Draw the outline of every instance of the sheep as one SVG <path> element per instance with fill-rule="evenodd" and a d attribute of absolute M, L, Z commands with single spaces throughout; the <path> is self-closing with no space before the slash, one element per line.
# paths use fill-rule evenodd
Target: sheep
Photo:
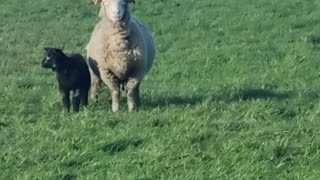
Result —
<path fill-rule="evenodd" d="M 153 38 L 149 30 L 140 22 L 131 16 L 131 3 L 135 3 L 134 0 L 94 0 L 96 5 L 97 4 L 101 5 L 99 14 L 100 20 L 96 25 L 89 41 L 86 47 L 88 62 L 92 76 L 91 95 L 91 100 L 96 101 L 98 95 L 98 91 L 102 82 L 107 85 L 111 92 L 112 102 L 112 111 L 115 112 L 119 111 L 120 85 L 125 86 L 127 97 L 128 111 L 131 112 L 137 109 L 141 105 L 140 96 L 140 92 L 139 88 L 142 80 L 152 67 L 155 56 L 155 46 Z"/>
<path fill-rule="evenodd" d="M 45 56 L 41 63 L 43 68 L 51 69 L 56 72 L 56 76 L 58 81 L 59 91 L 62 97 L 62 101 L 65 109 L 68 113 L 70 110 L 70 100 L 69 98 L 71 90 L 73 93 L 72 103 L 73 105 L 73 111 L 78 113 L 79 109 L 80 103 L 85 106 L 89 105 L 88 104 L 88 95 L 91 83 L 90 71 L 86 62 L 84 58 L 80 54 L 76 54 L 66 55 L 62 50 L 55 48 L 45 48 Z"/>

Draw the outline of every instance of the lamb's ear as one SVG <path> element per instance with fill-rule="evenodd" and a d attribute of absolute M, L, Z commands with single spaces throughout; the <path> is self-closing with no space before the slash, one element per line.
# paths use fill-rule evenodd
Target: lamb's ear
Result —
<path fill-rule="evenodd" d="M 63 51 L 63 48 L 53 48 L 57 51 Z"/>
<path fill-rule="evenodd" d="M 47 53 L 48 51 L 55 52 L 62 52 L 62 49 L 49 47 L 45 47 L 44 49 Z"/>
<path fill-rule="evenodd" d="M 102 2 L 102 0 L 92 0 L 94 3 L 100 5 Z"/>
<path fill-rule="evenodd" d="M 127 3 L 131 3 L 135 4 L 135 0 L 126 0 Z"/>

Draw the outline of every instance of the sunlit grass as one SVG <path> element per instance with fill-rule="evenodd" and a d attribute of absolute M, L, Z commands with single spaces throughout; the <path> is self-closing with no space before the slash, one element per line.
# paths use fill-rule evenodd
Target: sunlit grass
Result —
<path fill-rule="evenodd" d="M 6 0 L 0 4 L 0 95 L 0 179 L 171 179 L 318 179 L 320 175 L 320 138 L 319 133 L 320 121 L 320 79 L 319 75 L 320 43 L 319 2 L 315 0 L 304 1 L 296 0 L 279 1 L 275 0 L 209 0 L 139 1 L 134 8 L 134 14 L 152 30 L 157 43 L 157 55 L 155 65 L 142 84 L 143 104 L 139 112 L 127 113 L 125 96 L 121 102 L 121 112 L 111 113 L 109 92 L 105 86 L 101 92 L 98 105 L 92 105 L 78 113 L 63 113 L 54 74 L 40 67 L 39 63 L 43 55 L 43 47 L 50 46 L 62 48 L 68 52 L 78 52 L 85 55 L 84 49 L 96 22 L 98 10 L 90 1 L 60 0 L 52 1 L 46 0 L 21 2 L 17 0 Z"/>

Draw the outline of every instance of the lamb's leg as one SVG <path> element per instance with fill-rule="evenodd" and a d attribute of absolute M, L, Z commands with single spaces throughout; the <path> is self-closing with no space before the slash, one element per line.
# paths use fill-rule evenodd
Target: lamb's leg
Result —
<path fill-rule="evenodd" d="M 65 90 L 61 88 L 59 88 L 60 93 L 62 100 L 63 105 L 66 111 L 69 112 L 70 110 L 70 98 L 69 100 L 70 92 L 67 90 Z"/>
<path fill-rule="evenodd" d="M 128 80 L 126 85 L 127 91 L 127 95 L 128 111 L 131 112 L 135 110 L 139 107 L 141 102 L 140 97 L 139 87 L 140 85 L 140 80 L 136 79 L 137 78 L 133 78 Z"/>
<path fill-rule="evenodd" d="M 86 89 L 81 89 L 80 91 L 81 103 L 83 106 L 87 106 L 88 104 L 88 91 L 90 90 Z"/>
<path fill-rule="evenodd" d="M 74 112 L 78 112 L 79 111 L 80 103 L 80 91 L 78 88 L 76 91 L 75 89 L 72 100 L 73 106 L 73 110 Z"/>
<path fill-rule="evenodd" d="M 111 92 L 112 100 L 112 111 L 115 112 L 119 111 L 120 93 L 120 82 L 119 80 L 111 71 L 107 70 L 100 70 L 101 74 L 101 78 L 103 82 L 107 85 Z"/>

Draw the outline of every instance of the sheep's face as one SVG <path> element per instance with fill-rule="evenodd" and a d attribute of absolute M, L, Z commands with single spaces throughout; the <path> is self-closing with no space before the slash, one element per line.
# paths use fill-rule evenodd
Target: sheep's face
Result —
<path fill-rule="evenodd" d="M 110 20 L 114 22 L 118 22 L 122 20 L 125 15 L 125 14 L 129 7 L 128 5 L 129 3 L 133 3 L 136 1 L 132 0 L 97 0 L 96 3 L 100 4 L 105 12 L 104 13 Z"/>
<path fill-rule="evenodd" d="M 42 61 L 41 64 L 42 67 L 45 68 L 52 69 L 54 72 L 56 69 L 57 63 L 56 65 L 57 60 L 62 56 L 59 55 L 63 52 L 59 49 L 53 48 L 45 48 L 45 56 Z"/>

